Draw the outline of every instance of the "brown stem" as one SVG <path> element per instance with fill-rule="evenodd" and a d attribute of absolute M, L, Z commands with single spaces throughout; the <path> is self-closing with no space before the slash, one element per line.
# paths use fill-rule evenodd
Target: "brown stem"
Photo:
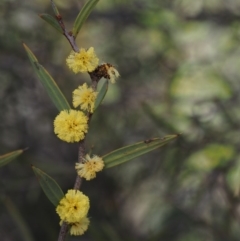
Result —
<path fill-rule="evenodd" d="M 60 230 L 59 234 L 58 241 L 64 241 L 66 237 L 66 235 L 68 231 L 68 224 L 65 222 L 63 222 L 63 223 Z"/>
<path fill-rule="evenodd" d="M 74 36 L 73 37 L 72 32 L 68 32 L 66 29 L 64 24 L 62 20 L 62 18 L 59 14 L 59 16 L 56 16 L 56 18 L 63 31 L 64 36 L 66 37 L 70 44 L 72 48 L 75 52 L 79 52 L 79 49 L 77 45 L 76 44 Z"/>
<path fill-rule="evenodd" d="M 70 44 L 72 48 L 75 52 L 79 52 L 79 50 L 78 46 L 77 46 L 75 41 L 75 37 L 73 36 L 71 30 L 69 33 L 65 27 L 64 23 L 62 19 L 62 17 L 58 11 L 53 0 L 51 0 L 52 8 L 53 8 L 55 13 L 55 17 L 63 31 L 63 35 L 66 37 Z"/>
<path fill-rule="evenodd" d="M 86 135 L 85 138 L 81 141 L 79 142 L 78 157 L 78 162 L 80 163 L 84 160 L 85 154 L 85 141 Z M 63 223 L 60 230 L 59 234 L 58 241 L 64 241 L 66 237 L 68 231 L 69 225 L 65 222 L 63 222 Z M 82 179 L 78 174 L 75 181 L 74 188 L 75 190 L 79 190 L 82 182 Z M 97 89 L 97 85 L 99 80 L 95 79 L 94 78 L 90 73 L 90 76 L 92 80 L 92 87 L 95 91 Z M 88 125 L 89 125 L 92 115 L 92 113 L 89 113 L 88 116 Z"/>
<path fill-rule="evenodd" d="M 85 138 L 81 141 L 79 142 L 78 157 L 78 161 L 80 164 L 83 160 L 85 156 Z M 69 227 L 67 223 L 64 222 L 61 227 L 59 234 L 58 241 L 64 241 L 66 237 L 68 230 Z M 89 73 L 90 76 L 92 80 L 92 87 L 95 91 L 97 89 L 97 85 L 99 80 L 95 75 L 91 75 L 91 73 Z M 75 190 L 79 190 L 82 182 L 82 179 L 78 174 L 75 181 L 74 188 Z M 90 121 L 92 116 L 92 113 L 89 113 L 88 116 L 89 120 L 88 121 L 88 125 Z"/>
<path fill-rule="evenodd" d="M 85 154 L 85 141 L 86 135 L 85 137 L 82 141 L 81 140 L 79 144 L 78 157 L 78 162 L 80 163 L 84 160 Z M 82 179 L 78 174 L 75 181 L 74 188 L 75 190 L 79 190 L 82 182 Z M 99 79 L 97 79 L 93 74 L 92 76 L 89 72 L 90 77 L 92 80 L 92 87 L 94 90 L 94 92 L 97 88 L 97 86 Z M 88 125 L 89 125 L 92 115 L 93 114 L 89 112 L 88 117 Z"/>
<path fill-rule="evenodd" d="M 68 227 L 69 227 L 67 223 L 65 222 L 64 222 L 61 227 L 59 234 L 58 241 L 64 241 L 66 237 L 68 231 Z M 79 142 L 78 159 L 79 164 L 80 163 L 82 162 L 85 155 L 85 147 L 84 140 L 83 140 Z M 74 188 L 75 190 L 79 190 L 82 182 L 82 179 L 78 174 L 75 181 Z"/>
<path fill-rule="evenodd" d="M 83 139 L 82 142 L 81 140 L 79 144 L 78 157 L 78 162 L 80 163 L 84 160 L 85 154 L 85 144 Z M 82 182 L 82 179 L 78 174 L 75 181 L 74 188 L 75 190 L 79 190 Z"/>
<path fill-rule="evenodd" d="M 98 71 L 99 67 L 100 66 L 98 66 L 95 71 L 91 72 L 88 72 L 89 75 L 92 81 L 92 87 L 94 91 L 96 91 L 99 80 L 102 78 L 102 75 L 99 75 Z"/>

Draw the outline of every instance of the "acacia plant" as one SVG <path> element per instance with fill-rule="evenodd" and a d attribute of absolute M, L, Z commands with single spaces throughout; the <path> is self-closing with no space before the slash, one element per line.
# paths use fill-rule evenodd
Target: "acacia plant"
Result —
<path fill-rule="evenodd" d="M 99 59 L 94 51 L 99 47 L 90 47 L 87 49 L 77 46 L 76 39 L 84 22 L 92 11 L 98 0 L 88 0 L 76 18 L 71 31 L 66 30 L 62 17 L 53 1 L 51 2 L 55 17 L 44 13 L 39 16 L 54 28 L 66 38 L 71 46 L 72 50 L 66 59 L 66 63 L 70 70 L 76 74 L 85 73 L 89 73 L 89 83 L 81 83 L 77 89 L 73 90 L 72 95 L 72 108 L 55 81 L 46 70 L 39 62 L 27 45 L 23 44 L 32 65 L 40 80 L 47 92 L 51 100 L 59 111 L 59 113 L 53 121 L 53 130 L 56 135 L 56 137 L 67 143 L 79 142 L 78 156 L 78 160 L 72 164 L 76 171 L 76 180 L 72 188 L 64 193 L 54 179 L 38 168 L 34 166 L 32 167 L 34 172 L 37 177 L 44 192 L 48 198 L 54 205 L 59 216 L 61 228 L 59 234 L 58 241 L 64 241 L 68 232 L 71 235 L 82 235 L 87 229 L 90 223 L 88 217 L 88 213 L 90 206 L 89 198 L 80 191 L 81 184 L 83 179 L 88 181 L 96 177 L 96 173 L 103 170 L 123 163 L 160 147 L 175 139 L 179 135 L 169 135 L 162 138 L 153 138 L 120 148 L 104 155 L 100 154 L 94 155 L 89 154 L 89 150 L 85 149 L 85 142 L 92 117 L 96 112 L 103 100 L 107 92 L 109 83 L 114 84 L 120 75 L 117 69 L 111 63 L 105 63 L 99 64 Z M 104 81 L 99 90 L 98 84 L 100 80 Z"/>

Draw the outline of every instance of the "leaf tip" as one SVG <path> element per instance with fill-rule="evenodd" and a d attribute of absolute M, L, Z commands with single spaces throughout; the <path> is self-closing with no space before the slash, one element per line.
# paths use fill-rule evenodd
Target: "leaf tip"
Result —
<path fill-rule="evenodd" d="M 28 47 L 23 41 L 22 44 L 24 48 L 27 53 L 31 52 L 31 51 Z"/>

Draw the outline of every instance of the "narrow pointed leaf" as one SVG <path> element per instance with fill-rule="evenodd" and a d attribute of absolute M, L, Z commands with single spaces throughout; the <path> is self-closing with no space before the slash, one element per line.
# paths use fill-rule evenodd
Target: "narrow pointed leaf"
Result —
<path fill-rule="evenodd" d="M 104 82 L 99 92 L 98 93 L 95 103 L 94 111 L 96 110 L 103 100 L 107 92 L 108 88 L 108 81 L 106 80 L 104 80 Z"/>
<path fill-rule="evenodd" d="M 63 31 L 59 24 L 55 18 L 48 14 L 39 14 L 40 17 L 53 27 L 59 32 L 62 34 L 63 34 Z"/>
<path fill-rule="evenodd" d="M 112 167 L 131 160 L 137 157 L 147 153 L 151 151 L 161 147 L 178 137 L 178 135 L 169 135 L 162 138 L 155 138 L 136 143 L 132 145 L 126 146 L 122 148 L 116 150 L 107 154 L 102 157 L 104 161 L 106 169 L 107 168 Z"/>
<path fill-rule="evenodd" d="M 74 37 L 76 38 L 84 22 L 85 22 L 92 10 L 98 2 L 100 0 L 88 0 L 82 8 L 76 19 L 74 23 L 72 32 Z"/>
<path fill-rule="evenodd" d="M 28 47 L 24 44 L 23 45 L 27 53 L 31 63 L 40 80 L 48 94 L 52 101 L 59 111 L 66 110 L 70 109 L 70 106 L 65 97 L 59 88 L 54 80 L 42 65 L 40 65 L 36 57 L 35 56 Z"/>
<path fill-rule="evenodd" d="M 7 164 L 12 161 L 18 156 L 23 153 L 24 150 L 20 149 L 22 150 L 18 150 L 5 154 L 0 156 L 0 167 L 1 167 Z"/>
<path fill-rule="evenodd" d="M 60 201 L 64 196 L 64 194 L 60 187 L 55 180 L 48 175 L 44 172 L 40 170 L 40 169 L 33 166 L 32 167 L 32 168 L 44 192 L 50 201 L 56 206 L 58 205 Z"/>
<path fill-rule="evenodd" d="M 60 14 L 56 5 L 55 4 L 53 0 L 51 0 L 51 2 L 52 8 L 56 16 L 59 16 Z"/>

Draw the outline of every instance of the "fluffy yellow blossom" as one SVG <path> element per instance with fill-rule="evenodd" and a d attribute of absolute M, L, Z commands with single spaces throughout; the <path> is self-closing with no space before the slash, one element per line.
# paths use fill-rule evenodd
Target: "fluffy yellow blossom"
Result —
<path fill-rule="evenodd" d="M 102 158 L 101 158 L 97 156 L 93 156 L 93 158 L 89 158 L 91 157 L 87 154 L 85 157 L 84 162 L 82 163 L 76 163 L 75 168 L 76 169 L 79 176 L 85 178 L 86 180 L 90 180 L 96 177 L 96 172 L 98 172 L 102 170 L 104 166 L 104 162 L 103 162 Z"/>
<path fill-rule="evenodd" d="M 99 60 L 96 55 L 93 47 L 90 47 L 87 51 L 81 47 L 80 52 L 76 52 L 72 51 L 66 60 L 66 62 L 68 66 L 74 73 L 83 72 L 91 72 L 95 70 L 98 65 Z"/>
<path fill-rule="evenodd" d="M 90 206 L 88 197 L 78 190 L 76 190 L 70 189 L 72 190 L 68 190 L 68 191 L 64 198 L 62 198 L 59 204 L 56 209 L 56 211 L 60 217 L 61 221 L 63 221 L 69 223 L 77 223 L 87 215 Z"/>
<path fill-rule="evenodd" d="M 88 218 L 86 217 L 83 218 L 78 222 L 71 224 L 70 233 L 72 235 L 81 235 L 86 231 L 88 227 L 90 222 Z"/>
<path fill-rule="evenodd" d="M 78 89 L 75 89 L 73 92 L 73 105 L 75 108 L 80 105 L 82 110 L 84 110 L 88 111 L 92 113 L 94 110 L 94 106 L 97 95 L 97 91 L 96 93 L 90 86 L 89 89 L 86 83 L 82 84 L 84 85 L 78 87 Z"/>
<path fill-rule="evenodd" d="M 108 79 L 109 79 L 111 83 L 115 83 L 117 78 L 121 75 L 119 73 L 112 65 L 108 64 L 107 66 L 106 64 L 107 69 Z"/>
<path fill-rule="evenodd" d="M 57 136 L 62 140 L 68 142 L 77 142 L 85 138 L 85 133 L 87 133 L 88 129 L 88 119 L 86 115 L 83 112 L 74 110 L 64 110 L 59 113 L 59 115 L 55 118 L 54 123 L 54 131 Z"/>

